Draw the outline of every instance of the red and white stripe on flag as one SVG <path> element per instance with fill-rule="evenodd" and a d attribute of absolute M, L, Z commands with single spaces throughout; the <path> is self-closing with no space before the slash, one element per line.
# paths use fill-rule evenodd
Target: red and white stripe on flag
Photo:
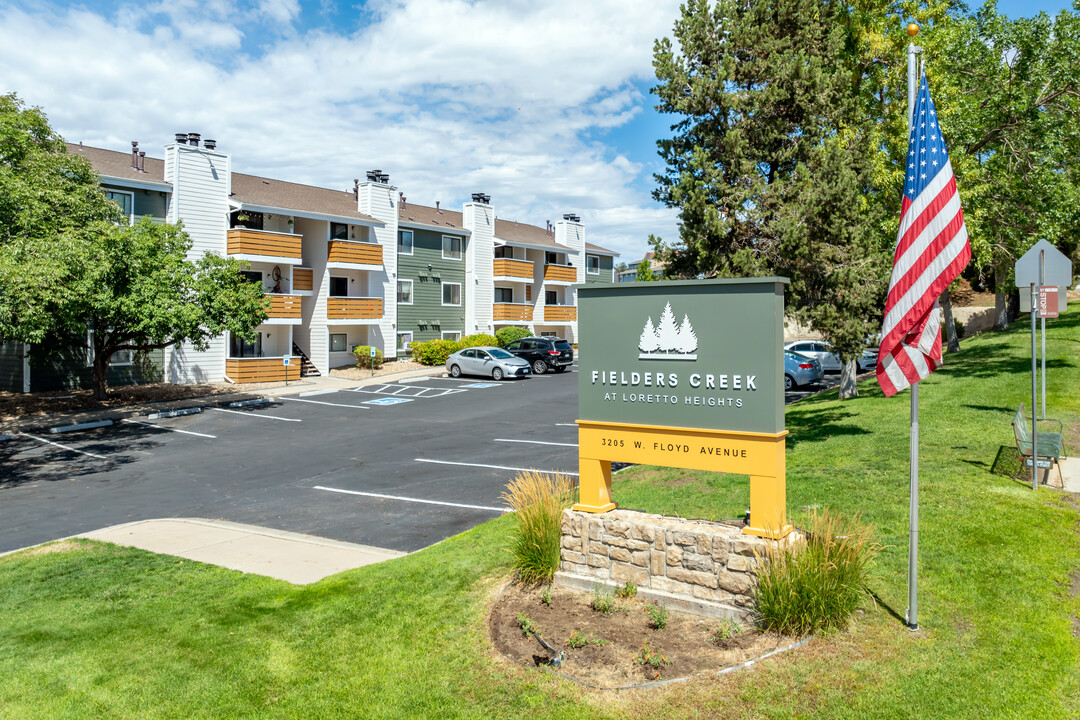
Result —
<path fill-rule="evenodd" d="M 876 371 L 878 382 L 887 398 L 928 376 L 940 364 L 942 355 L 938 297 L 969 263 L 971 252 L 956 185 L 924 74 L 921 81 L 911 127 L 905 188 Z"/>

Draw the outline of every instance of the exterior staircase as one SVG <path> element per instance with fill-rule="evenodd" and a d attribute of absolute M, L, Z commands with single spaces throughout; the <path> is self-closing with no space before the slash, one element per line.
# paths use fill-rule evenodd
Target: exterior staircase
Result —
<path fill-rule="evenodd" d="M 293 343 L 292 350 L 293 355 L 301 357 L 301 377 L 305 377 L 320 376 L 321 374 L 316 367 L 299 347 L 296 343 Z"/>

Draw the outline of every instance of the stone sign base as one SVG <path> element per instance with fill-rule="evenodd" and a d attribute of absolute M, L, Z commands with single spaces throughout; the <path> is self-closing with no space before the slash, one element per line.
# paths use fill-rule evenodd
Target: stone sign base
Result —
<path fill-rule="evenodd" d="M 631 581 L 637 586 L 639 596 L 677 610 L 710 617 L 725 617 L 745 622 L 750 620 L 757 577 L 755 554 L 763 555 L 768 542 L 793 542 L 803 536 L 797 531 L 778 541 L 742 534 L 743 524 L 691 520 L 620 509 L 600 514 L 570 510 L 563 511 L 560 571 L 555 574 L 555 585 L 589 591 L 597 586 L 612 587 Z"/>

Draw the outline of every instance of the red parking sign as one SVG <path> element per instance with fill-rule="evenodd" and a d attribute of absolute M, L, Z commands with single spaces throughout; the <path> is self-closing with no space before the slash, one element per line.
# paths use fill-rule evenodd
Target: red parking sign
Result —
<path fill-rule="evenodd" d="M 1040 286 L 1038 289 L 1039 301 L 1039 317 L 1046 318 L 1054 318 L 1058 317 L 1058 286 Z"/>

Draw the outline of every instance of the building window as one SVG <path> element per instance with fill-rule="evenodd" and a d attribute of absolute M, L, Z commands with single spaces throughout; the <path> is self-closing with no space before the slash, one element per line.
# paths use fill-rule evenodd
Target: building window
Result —
<path fill-rule="evenodd" d="M 334 297 L 344 297 L 348 296 L 348 278 L 346 277 L 331 276 L 329 279 L 329 296 Z"/>
<path fill-rule="evenodd" d="M 262 282 L 262 273 L 259 271 L 241 270 L 240 274 L 246 281 L 259 285 L 261 288 Z"/>
<path fill-rule="evenodd" d="M 461 284 L 444 282 L 442 285 L 442 305 L 447 306 L 461 306 Z"/>
<path fill-rule="evenodd" d="M 349 240 L 348 229 L 348 224 L 340 223 L 330 222 L 330 236 L 332 240 Z"/>
<path fill-rule="evenodd" d="M 123 214 L 127 217 L 129 225 L 133 223 L 133 202 L 134 194 L 130 192 L 111 190 L 106 190 L 105 194 L 107 198 L 114 201 L 120 208 Z"/>
<path fill-rule="evenodd" d="M 443 235 L 442 238 L 442 257 L 446 259 L 461 260 L 463 240 L 461 237 Z"/>
<path fill-rule="evenodd" d="M 557 337 L 558 333 L 554 331 L 542 331 L 540 334 L 541 337 Z"/>
<path fill-rule="evenodd" d="M 506 258 L 513 259 L 513 248 L 509 246 L 498 246 L 494 248 L 494 258 Z"/>
<path fill-rule="evenodd" d="M 559 253 L 549 251 L 545 253 L 545 263 L 549 265 L 559 265 Z"/>
<path fill-rule="evenodd" d="M 251 357 L 262 357 L 261 340 L 262 334 L 258 333 L 251 341 L 235 335 L 230 335 L 230 357 L 238 358 Z"/>
<path fill-rule="evenodd" d="M 413 332 L 410 331 L 406 332 L 397 332 L 397 350 L 400 352 L 407 352 L 411 350 L 411 344 L 413 340 Z"/>
<path fill-rule="evenodd" d="M 557 305 L 559 304 L 557 295 L 556 291 L 549 290 L 545 292 L 545 305 Z"/>
<path fill-rule="evenodd" d="M 441 336 L 443 340 L 459 341 L 461 338 L 461 331 L 442 331 Z"/>
<path fill-rule="evenodd" d="M 413 280 L 399 280 L 397 283 L 397 300 L 398 304 L 407 305 L 413 304 Z"/>
<path fill-rule="evenodd" d="M 330 352 L 347 352 L 347 333 L 331 333 L 329 337 L 330 343 Z"/>
<path fill-rule="evenodd" d="M 599 256 L 587 255 L 587 273 L 598 275 L 600 272 L 600 260 Z"/>
<path fill-rule="evenodd" d="M 398 252 L 402 255 L 413 255 L 413 232 L 408 230 L 399 231 L 398 246 Z"/>
<path fill-rule="evenodd" d="M 513 288 L 506 288 L 496 287 L 494 290 L 496 303 L 513 303 Z"/>

